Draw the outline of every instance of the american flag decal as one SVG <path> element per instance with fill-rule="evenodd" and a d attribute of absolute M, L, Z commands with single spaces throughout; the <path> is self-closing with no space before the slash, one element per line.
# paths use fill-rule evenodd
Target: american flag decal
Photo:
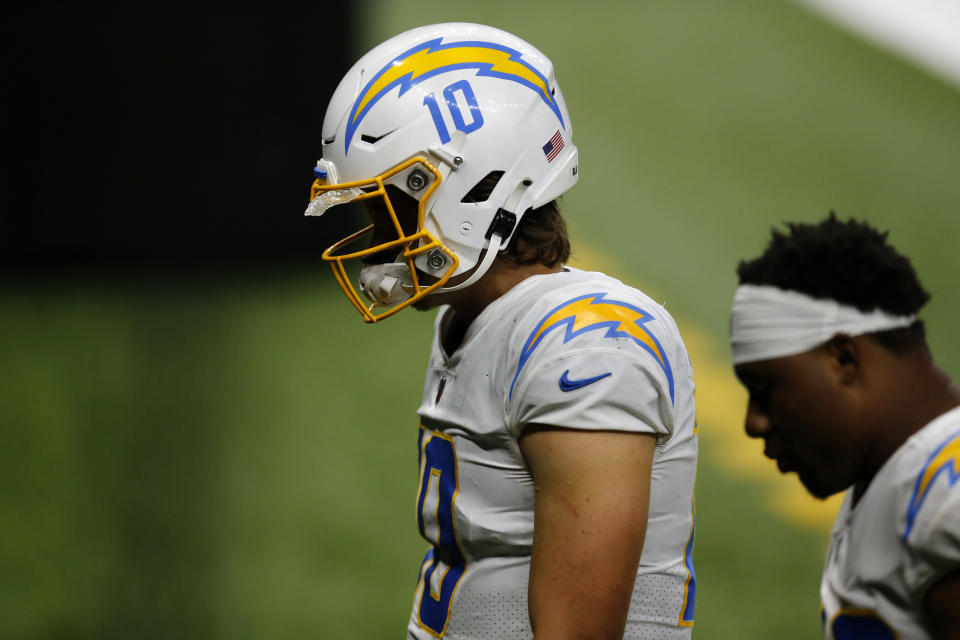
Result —
<path fill-rule="evenodd" d="M 559 153 L 564 147 L 563 139 L 559 130 L 554 134 L 551 138 L 542 148 L 548 162 L 552 162 Z"/>

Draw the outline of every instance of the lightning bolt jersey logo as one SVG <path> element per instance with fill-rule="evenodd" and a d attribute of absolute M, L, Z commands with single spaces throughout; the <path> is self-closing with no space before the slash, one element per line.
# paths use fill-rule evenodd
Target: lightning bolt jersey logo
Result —
<path fill-rule="evenodd" d="M 345 153 L 349 152 L 350 143 L 361 122 L 375 104 L 395 88 L 399 87 L 398 98 L 420 82 L 449 71 L 475 69 L 476 75 L 497 78 L 518 83 L 534 91 L 553 112 L 559 120 L 561 127 L 565 128 L 561 111 L 547 79 L 524 58 L 521 52 L 505 46 L 483 41 L 470 41 L 443 43 L 440 37 L 417 46 L 399 55 L 378 71 L 360 92 L 350 112 L 345 134 Z"/>
<path fill-rule="evenodd" d="M 960 478 L 960 430 L 951 436 L 937 448 L 930 457 L 917 477 L 912 497 L 907 511 L 906 526 L 903 537 L 905 541 L 912 530 L 916 517 L 922 506 L 925 499 L 938 476 L 944 475 L 950 487 L 954 486 Z"/>
<path fill-rule="evenodd" d="M 671 402 L 674 398 L 674 381 L 669 360 L 655 336 L 644 325 L 654 317 L 639 308 L 623 302 L 607 299 L 605 293 L 595 293 L 577 297 L 567 301 L 550 311 L 531 333 L 520 355 L 517 371 L 510 388 L 510 398 L 520 373 L 532 354 L 542 342 L 545 336 L 555 330 L 564 329 L 564 344 L 585 333 L 593 331 L 605 331 L 603 338 L 628 338 L 652 355 L 668 379 Z"/>

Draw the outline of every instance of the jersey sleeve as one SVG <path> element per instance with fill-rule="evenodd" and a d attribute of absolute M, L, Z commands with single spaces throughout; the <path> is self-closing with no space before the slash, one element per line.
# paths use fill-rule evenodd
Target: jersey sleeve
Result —
<path fill-rule="evenodd" d="M 514 425 L 515 435 L 519 437 L 526 425 L 533 423 L 572 429 L 629 431 L 667 436 L 672 432 L 672 403 L 663 376 L 644 361 L 644 355 L 602 348 L 589 348 L 561 354 L 525 371 L 519 378 L 511 404 L 512 415 L 509 424 Z"/>
<path fill-rule="evenodd" d="M 923 593 L 934 583 L 943 577 L 960 569 L 960 433 L 957 433 L 932 455 L 916 477 L 907 511 L 904 539 L 915 561 L 908 569 L 906 579 L 918 593 Z"/>
<path fill-rule="evenodd" d="M 592 279 L 588 277 L 577 285 L 551 291 L 539 299 L 518 321 L 508 338 L 507 365 L 510 373 L 505 395 L 505 416 L 508 430 L 518 438 L 528 424 L 540 424 L 570 429 L 631 431 L 654 434 L 665 440 L 673 432 L 676 412 L 674 406 L 676 360 L 686 361 L 686 353 L 675 324 L 665 309 L 637 290 L 605 277 Z"/>

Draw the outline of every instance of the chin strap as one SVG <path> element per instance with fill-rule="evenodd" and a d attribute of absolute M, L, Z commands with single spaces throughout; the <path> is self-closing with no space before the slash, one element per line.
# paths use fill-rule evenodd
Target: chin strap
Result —
<path fill-rule="evenodd" d="M 400 303 L 410 298 L 414 288 L 409 265 L 405 262 L 400 262 L 370 265 L 363 265 L 359 279 L 359 285 L 361 290 L 370 301 L 383 305 L 391 305 Z"/>
<path fill-rule="evenodd" d="M 483 276 L 492 264 L 496 256 L 499 251 L 502 239 L 499 234 L 494 233 L 491 237 L 485 253 L 481 261 L 470 276 L 463 282 L 452 286 L 439 288 L 435 293 L 457 291 L 473 284 Z"/>
<path fill-rule="evenodd" d="M 360 290 L 373 302 L 386 305 L 397 304 L 410 298 L 413 294 L 414 285 L 407 262 L 404 260 L 399 262 L 363 266 L 359 280 Z M 461 290 L 477 282 L 488 271 L 504 242 L 503 237 L 509 237 L 516 225 L 516 215 L 501 209 L 496 215 L 487 233 L 488 245 L 481 260 L 466 280 L 456 285 L 438 288 L 433 294 Z"/>
<path fill-rule="evenodd" d="M 492 264 L 502 246 L 505 246 L 504 238 L 509 238 L 516 226 L 517 215 L 501 208 L 496 213 L 486 234 L 489 241 L 484 256 L 471 275 L 463 282 L 452 286 L 439 288 L 437 292 L 445 292 L 456 291 L 467 287 L 478 281 L 487 271 Z"/>

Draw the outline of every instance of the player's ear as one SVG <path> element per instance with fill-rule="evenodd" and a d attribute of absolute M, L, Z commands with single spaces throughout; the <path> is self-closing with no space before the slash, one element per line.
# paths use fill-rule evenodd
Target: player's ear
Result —
<path fill-rule="evenodd" d="M 847 334 L 837 334 L 827 342 L 824 346 L 831 359 L 831 362 L 841 384 L 849 385 L 858 378 L 861 364 L 861 351 L 856 340 Z"/>

